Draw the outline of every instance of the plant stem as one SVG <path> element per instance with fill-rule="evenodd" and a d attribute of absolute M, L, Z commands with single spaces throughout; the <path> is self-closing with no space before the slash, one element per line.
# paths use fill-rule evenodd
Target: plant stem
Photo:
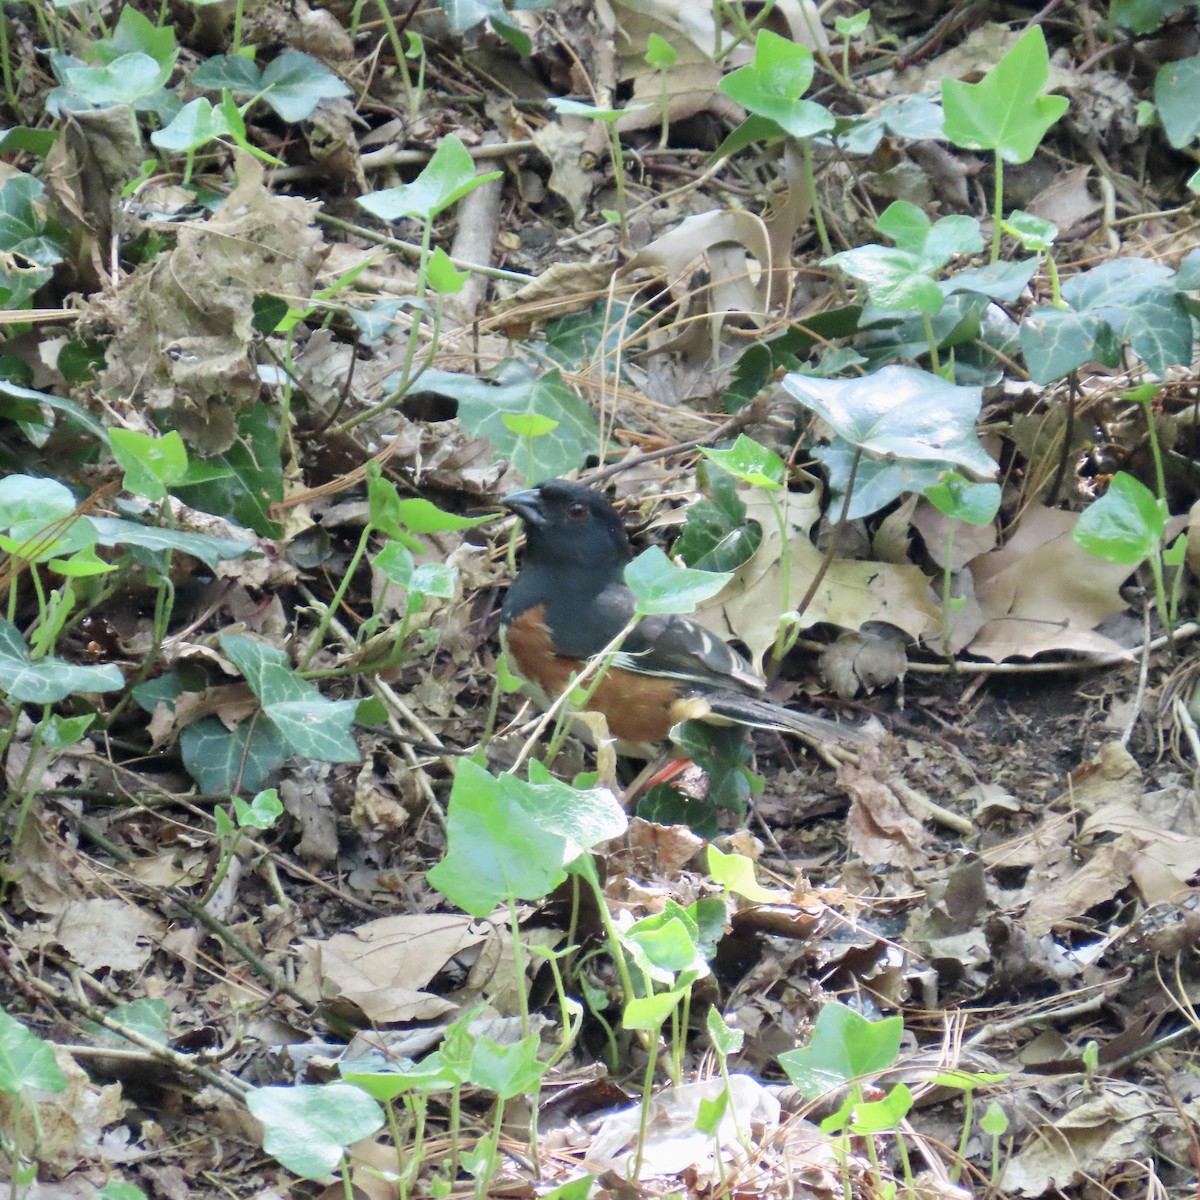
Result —
<path fill-rule="evenodd" d="M 595 656 L 588 663 L 555 704 L 560 711 L 566 708 L 565 701 L 584 678 L 590 677 L 577 707 L 584 710 L 597 690 L 611 666 L 613 656 L 641 619 L 636 612 L 621 631 Z M 553 761 L 567 735 L 567 726 L 565 722 L 561 722 L 553 735 L 545 756 L 547 762 Z"/>
<path fill-rule="evenodd" d="M 520 1012 L 522 1038 L 529 1037 L 529 1016 L 528 997 L 525 984 L 524 956 L 521 941 L 515 894 L 510 893 L 507 897 L 513 950 L 514 984 L 518 997 Z"/>
<path fill-rule="evenodd" d="M 1153 417 L 1153 398 L 1142 402 L 1147 426 L 1147 436 L 1155 467 L 1156 495 L 1160 505 L 1166 506 L 1165 473 L 1161 450 Z"/>
<path fill-rule="evenodd" d="M 231 47 L 231 54 L 240 55 L 244 5 L 244 0 L 236 0 L 235 8 Z"/>
<path fill-rule="evenodd" d="M 790 610 L 791 576 L 791 554 L 784 512 L 771 491 L 766 491 L 766 495 L 775 517 L 780 537 L 781 552 L 780 557 L 781 598 L 780 615 L 772 657 L 776 663 L 780 663 L 789 648 L 786 644 L 790 633 L 796 628 L 792 623 L 785 620 L 785 616 Z"/>
<path fill-rule="evenodd" d="M 661 124 L 659 150 L 666 150 L 669 137 L 669 95 L 667 70 L 660 70 L 662 85 L 661 108 Z"/>
<path fill-rule="evenodd" d="M 627 1000 L 635 996 L 632 979 L 617 929 L 614 923 L 596 872 L 594 859 L 586 853 L 578 861 L 580 865 L 579 873 L 591 886 L 596 897 L 599 916 L 604 927 L 624 993 Z"/>
<path fill-rule="evenodd" d="M 796 609 L 797 623 L 811 603 L 832 562 L 848 519 L 848 512 L 863 448 L 859 445 L 855 450 L 840 513 L 827 547 L 822 563 Z"/>
<path fill-rule="evenodd" d="M 0 10 L 0 69 L 2 69 L 5 95 L 13 116 L 13 120 L 19 123 L 22 118 L 19 102 L 19 97 L 16 87 L 10 61 L 10 50 L 8 34 L 8 21 L 6 15 Z"/>
<path fill-rule="evenodd" d="M 822 208 L 816 187 L 813 164 L 811 138 L 800 139 L 806 186 L 808 190 L 814 223 L 824 257 L 828 257 L 834 254 L 824 221 Z"/>
<path fill-rule="evenodd" d="M 1053 253 L 1048 251 L 1046 258 L 1046 266 L 1051 286 L 1051 304 L 1056 307 L 1064 307 L 1061 297 L 1061 287 L 1059 274 Z"/>
<path fill-rule="evenodd" d="M 1179 653 L 1175 643 L 1172 617 L 1165 587 L 1162 558 L 1161 544 L 1148 558 L 1155 586 L 1156 601 L 1166 633 L 1172 655 Z"/>
<path fill-rule="evenodd" d="M 922 321 L 929 346 L 931 365 L 931 369 L 936 375 L 940 370 L 940 363 L 937 340 L 929 313 L 922 313 Z"/>
<path fill-rule="evenodd" d="M 628 250 L 630 245 L 626 215 L 627 210 L 624 173 L 623 154 L 619 134 L 616 129 L 614 121 L 607 121 L 617 198 L 620 238 L 622 248 Z"/>
<path fill-rule="evenodd" d="M 993 232 L 990 262 L 995 263 L 999 260 L 1002 231 L 1001 224 L 1003 209 L 1003 162 L 999 149 L 994 152 L 994 193 Z"/>
<path fill-rule="evenodd" d="M 632 1172 L 631 1180 L 636 1187 L 643 1159 L 649 1120 L 650 1100 L 653 1084 L 659 1038 L 657 1030 L 648 1038 L 646 1074 L 643 1081 L 641 1098 L 639 1131 L 637 1149 Z"/>
<path fill-rule="evenodd" d="M 364 529 L 358 544 L 335 593 L 326 606 L 308 648 L 298 666 L 299 672 L 306 669 L 322 643 L 331 621 L 350 585 L 351 580 L 366 551 L 369 539 L 375 528 L 369 523 Z"/>
<path fill-rule="evenodd" d="M 400 40 L 400 36 L 387 4 L 387 0 L 377 0 L 377 4 L 397 63 L 410 119 L 415 118 L 412 84 L 405 55 Z"/>
<path fill-rule="evenodd" d="M 955 523 L 953 519 L 948 519 L 945 552 L 945 562 L 943 571 L 942 610 L 942 631 L 943 653 L 949 661 L 954 661 L 949 648 L 950 624 L 952 558 Z"/>

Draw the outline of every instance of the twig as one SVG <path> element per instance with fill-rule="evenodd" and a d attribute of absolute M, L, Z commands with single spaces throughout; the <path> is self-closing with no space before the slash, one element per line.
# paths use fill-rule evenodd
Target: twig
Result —
<path fill-rule="evenodd" d="M 135 1028 L 121 1024 L 99 1007 L 86 1000 L 56 988 L 31 973 L 25 973 L 21 980 L 23 990 L 31 989 L 44 998 L 74 1011 L 134 1044 L 153 1058 L 184 1074 L 195 1075 L 235 1099 L 242 1100 L 250 1088 L 225 1071 L 217 1071 L 201 1065 L 192 1057 L 155 1042 Z M 12 978 L 16 979 L 16 968 L 7 954 L 0 947 L 0 962 Z"/>

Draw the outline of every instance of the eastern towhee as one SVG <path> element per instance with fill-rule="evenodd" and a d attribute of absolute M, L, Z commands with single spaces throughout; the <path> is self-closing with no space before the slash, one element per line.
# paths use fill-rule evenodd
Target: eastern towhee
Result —
<path fill-rule="evenodd" d="M 504 601 L 501 614 L 502 639 L 517 671 L 551 700 L 560 695 L 588 660 L 607 646 L 630 620 L 636 604 L 622 572 L 634 554 L 618 513 L 602 494 L 580 483 L 554 479 L 500 501 L 523 519 L 527 537 L 523 564 Z M 604 714 L 611 735 L 628 743 L 644 744 L 663 741 L 679 721 L 696 719 L 790 732 L 817 742 L 860 740 L 860 732 L 764 700 L 765 684 L 745 659 L 699 624 L 677 615 L 656 615 L 643 618 L 626 638 L 586 707 Z"/>

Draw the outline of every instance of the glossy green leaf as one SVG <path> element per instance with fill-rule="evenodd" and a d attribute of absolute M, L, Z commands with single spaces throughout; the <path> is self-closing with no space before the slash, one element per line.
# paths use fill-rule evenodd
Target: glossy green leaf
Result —
<path fill-rule="evenodd" d="M 945 78 L 942 83 L 945 136 L 957 146 L 970 149 L 997 151 L 1005 162 L 1022 163 L 1031 159 L 1049 128 L 1061 118 L 1069 106 L 1068 98 L 1043 94 L 1049 82 L 1049 58 L 1044 35 L 1040 25 L 1032 25 L 977 85 Z"/>

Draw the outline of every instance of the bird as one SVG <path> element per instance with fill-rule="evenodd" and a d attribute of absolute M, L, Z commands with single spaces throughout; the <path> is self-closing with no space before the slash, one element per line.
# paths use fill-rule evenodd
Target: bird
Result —
<path fill-rule="evenodd" d="M 601 492 L 582 483 L 556 478 L 502 498 L 500 504 L 523 520 L 526 538 L 523 562 L 502 603 L 500 623 L 502 644 L 517 673 L 548 701 L 561 695 L 590 659 L 608 646 L 633 617 L 636 601 L 624 578 L 624 568 L 635 554 L 617 510 Z M 766 684 L 742 655 L 701 625 L 681 615 L 652 615 L 643 618 L 624 639 L 585 707 L 603 713 L 611 735 L 630 748 L 648 748 L 667 739 L 672 728 L 685 719 L 777 730 L 820 743 L 860 741 L 858 730 L 783 707 L 765 698 Z"/>

